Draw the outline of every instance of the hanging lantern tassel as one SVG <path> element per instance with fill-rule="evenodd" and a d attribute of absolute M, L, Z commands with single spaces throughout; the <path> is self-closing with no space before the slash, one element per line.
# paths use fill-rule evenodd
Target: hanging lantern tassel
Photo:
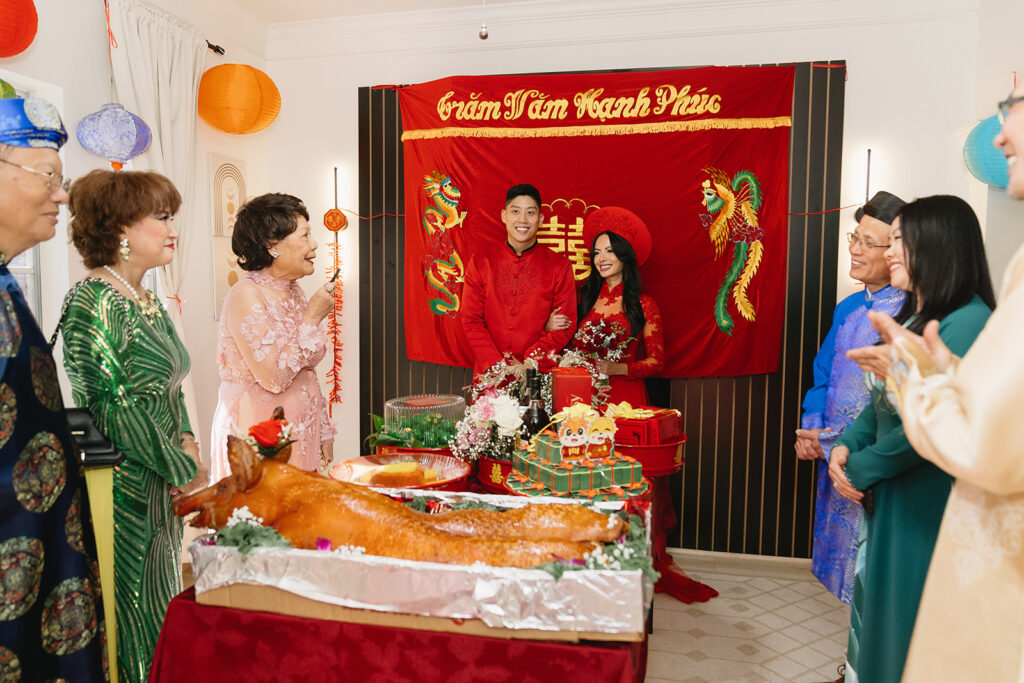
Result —
<path fill-rule="evenodd" d="M 333 416 L 333 405 L 341 403 L 341 388 L 342 354 L 343 344 L 341 340 L 341 329 L 343 309 L 343 280 L 340 276 L 335 280 L 334 299 L 334 306 L 328 319 L 327 332 L 333 348 L 333 363 L 327 374 L 327 382 L 329 386 L 328 401 L 329 415 Z M 335 273 L 339 273 L 342 266 L 340 244 L 339 246 L 337 231 L 334 231 L 334 241 L 328 245 L 331 262 L 327 273 L 328 277 L 333 277 Z M 325 225 L 328 220 L 325 215 Z"/>
<path fill-rule="evenodd" d="M 183 316 L 183 304 L 186 300 L 181 297 L 177 294 L 169 295 L 164 298 L 176 303 L 179 313 L 179 317 Z"/>
<path fill-rule="evenodd" d="M 127 161 L 145 152 L 151 143 L 152 135 L 149 127 L 142 119 L 128 111 L 120 104 L 104 104 L 98 111 L 88 115 L 79 121 L 76 130 L 76 136 L 80 144 L 88 151 L 109 160 L 113 169 L 118 172 Z"/>

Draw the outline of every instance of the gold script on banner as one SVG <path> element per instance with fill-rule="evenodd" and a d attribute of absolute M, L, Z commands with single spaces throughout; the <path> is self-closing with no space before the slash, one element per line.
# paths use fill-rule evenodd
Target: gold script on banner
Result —
<path fill-rule="evenodd" d="M 494 101 L 480 100 L 481 93 L 471 93 L 468 100 L 452 100 L 455 91 L 450 91 L 438 100 L 437 111 L 441 120 L 449 120 L 449 119 L 474 121 L 489 120 L 498 120 L 502 112 L 500 102 Z"/>
<path fill-rule="evenodd" d="M 537 89 L 522 89 L 508 92 L 499 100 L 483 99 L 483 93 L 471 92 L 467 99 L 456 99 L 454 91 L 449 91 L 438 100 L 436 110 L 441 121 L 512 121 L 524 118 L 531 120 L 566 120 L 572 110 L 577 121 L 611 121 L 629 119 L 643 119 L 653 115 L 687 116 L 719 113 L 721 109 L 722 95 L 708 92 L 706 87 L 695 90 L 689 85 L 662 84 L 653 88 L 653 100 L 651 96 L 652 87 L 642 87 L 635 95 L 604 97 L 605 88 L 593 88 L 575 93 L 572 98 L 573 110 L 566 98 L 555 98 Z"/>
<path fill-rule="evenodd" d="M 447 127 L 431 129 L 415 129 L 404 132 L 401 137 L 402 141 L 460 137 L 471 138 L 532 138 L 625 135 L 734 129 L 769 129 L 792 126 L 791 116 L 754 118 L 710 118 L 674 121 L 587 125 L 501 128 L 497 127 Z"/>

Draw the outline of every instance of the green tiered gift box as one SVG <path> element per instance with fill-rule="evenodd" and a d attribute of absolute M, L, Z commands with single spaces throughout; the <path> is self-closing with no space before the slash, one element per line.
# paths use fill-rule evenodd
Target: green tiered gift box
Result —
<path fill-rule="evenodd" d="M 572 460 L 562 460 L 560 445 L 556 438 L 541 434 L 536 441 L 536 453 L 529 450 L 518 450 L 513 457 L 513 468 L 505 485 L 515 493 L 534 496 L 545 495 L 583 497 L 598 500 L 612 500 L 625 498 L 640 494 L 648 489 L 648 484 L 642 476 L 641 464 L 633 458 L 614 454 L 603 458 L 583 458 Z"/>

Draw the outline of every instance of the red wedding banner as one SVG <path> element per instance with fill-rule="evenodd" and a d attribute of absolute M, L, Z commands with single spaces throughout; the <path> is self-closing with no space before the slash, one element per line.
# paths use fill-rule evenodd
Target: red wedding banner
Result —
<path fill-rule="evenodd" d="M 644 291 L 655 299 L 662 312 L 666 355 L 664 377 L 725 376 L 774 372 L 779 362 L 785 302 L 789 153 L 793 80 L 793 67 L 729 67 L 643 72 L 477 77 L 453 77 L 403 88 L 399 91 L 403 130 L 406 230 L 404 311 L 408 358 L 471 368 L 472 354 L 460 327 L 459 312 L 465 268 L 477 248 L 498 246 L 507 239 L 500 217 L 507 188 L 526 181 L 541 190 L 544 220 L 539 235 L 540 244 L 569 257 L 578 280 L 589 273 L 589 246 L 582 243 L 582 218 L 597 207 L 622 206 L 640 215 L 652 232 L 654 250 L 641 272 Z"/>

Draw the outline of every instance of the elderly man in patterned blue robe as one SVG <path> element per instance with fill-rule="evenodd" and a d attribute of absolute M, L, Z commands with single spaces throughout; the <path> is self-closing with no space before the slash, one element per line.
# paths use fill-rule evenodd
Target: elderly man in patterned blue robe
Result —
<path fill-rule="evenodd" d="M 7 265 L 16 257 L 54 236 L 60 206 L 69 200 L 57 150 L 68 139 L 56 109 L 41 99 L 0 99 L 0 681 L 66 680 L 73 682 L 106 680 L 103 659 L 103 616 L 89 507 L 77 451 L 72 445 L 51 350 Z"/>

